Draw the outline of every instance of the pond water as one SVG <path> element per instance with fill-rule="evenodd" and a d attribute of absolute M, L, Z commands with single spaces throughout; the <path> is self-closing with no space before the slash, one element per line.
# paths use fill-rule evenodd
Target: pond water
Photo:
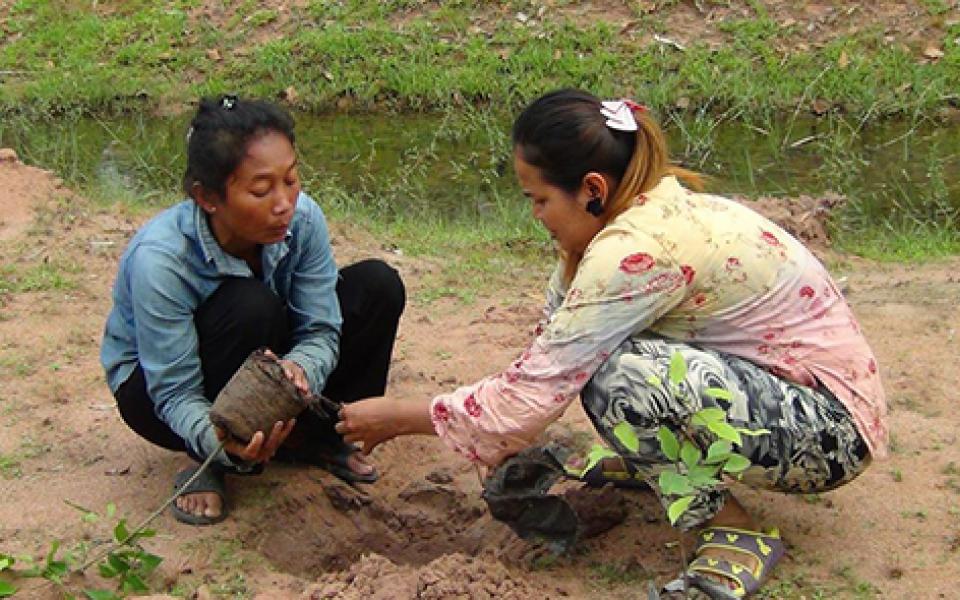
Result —
<path fill-rule="evenodd" d="M 707 118 L 668 119 L 664 124 L 675 159 L 710 176 L 710 191 L 751 196 L 817 194 L 830 189 L 850 198 L 846 211 L 848 222 L 861 226 L 926 222 L 958 232 L 960 226 L 960 126 L 887 122 L 861 128 L 842 119 L 789 119 L 764 128 Z M 308 185 L 341 189 L 344 195 L 384 216 L 430 214 L 452 219 L 481 219 L 490 207 L 501 205 L 526 207 L 513 179 L 509 142 L 509 120 L 472 111 L 442 115 L 297 115 L 297 140 Z M 12 119 L 0 125 L 0 146 L 14 147 L 24 161 L 52 169 L 74 186 L 116 185 L 158 205 L 175 201 L 183 166 L 184 137 L 189 114 L 170 118 L 125 117 L 29 122 Z"/>

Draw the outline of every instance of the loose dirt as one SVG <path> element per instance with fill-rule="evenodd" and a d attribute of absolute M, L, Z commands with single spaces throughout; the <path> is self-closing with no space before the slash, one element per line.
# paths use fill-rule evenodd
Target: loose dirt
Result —
<path fill-rule="evenodd" d="M 230 518 L 213 528 L 192 528 L 164 515 L 156 524 L 160 534 L 145 545 L 165 559 L 150 586 L 177 596 L 286 598 L 633 598 L 643 595 L 648 578 L 663 583 L 681 568 L 675 536 L 650 493 L 605 491 L 583 503 L 594 508 L 595 533 L 562 558 L 521 540 L 489 516 L 481 499 L 478 471 L 431 438 L 408 438 L 386 444 L 372 454 L 383 477 L 376 485 L 355 489 L 314 468 L 271 464 L 261 476 L 228 479 Z M 0 496 L 0 552 L 41 557 L 57 539 L 65 548 L 107 540 L 112 522 L 84 523 L 74 504 L 99 511 L 112 502 L 132 521 L 139 521 L 165 499 L 184 460 L 139 439 L 120 420 L 98 364 L 98 347 L 118 258 L 131 234 L 151 215 L 103 209 L 68 191 L 51 173 L 13 162 L 0 162 Z M 838 198 L 762 199 L 755 206 L 813 245 L 834 273 L 847 278 L 847 295 L 879 358 L 891 406 L 892 455 L 850 485 L 823 496 L 794 497 L 734 489 L 763 523 L 780 526 L 789 552 L 768 586 L 771 597 L 902 598 L 956 598 L 960 573 L 960 442 L 954 406 L 960 384 L 960 310 L 960 258 L 925 264 L 880 264 L 831 251 L 821 222 Z M 420 301 L 437 262 L 396 254 L 347 224 L 333 223 L 334 247 L 341 265 L 372 255 L 394 264 L 406 280 L 411 301 L 403 317 L 388 393 L 398 402 L 435 395 L 504 367 L 523 350 L 540 310 L 541 284 L 548 265 L 534 265 L 509 289 L 483 290 L 472 305 L 449 299 Z M 574 406 L 547 434 L 582 446 L 594 441 L 588 419 Z M 57 598 L 63 593 L 41 579 L 17 580 L 22 598 Z M 81 586 L 107 585 L 92 573 Z"/>

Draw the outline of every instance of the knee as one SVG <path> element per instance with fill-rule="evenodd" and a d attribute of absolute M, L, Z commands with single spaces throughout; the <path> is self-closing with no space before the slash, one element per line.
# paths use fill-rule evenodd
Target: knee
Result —
<path fill-rule="evenodd" d="M 397 270 L 383 261 L 376 259 L 368 259 L 353 266 L 361 273 L 367 295 L 376 303 L 382 314 L 397 319 L 404 310 L 406 299 L 406 293 L 404 284 Z"/>
<path fill-rule="evenodd" d="M 219 314 L 222 321 L 219 326 L 233 329 L 253 335 L 268 338 L 277 327 L 284 327 L 284 308 L 279 298 L 267 285 L 253 278 L 232 278 L 223 282 L 212 296 L 203 304 L 209 307 L 219 307 L 208 312 Z"/>

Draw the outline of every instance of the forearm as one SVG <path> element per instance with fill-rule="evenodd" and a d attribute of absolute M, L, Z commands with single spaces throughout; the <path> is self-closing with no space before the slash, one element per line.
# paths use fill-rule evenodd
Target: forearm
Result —
<path fill-rule="evenodd" d="M 397 435 L 436 435 L 430 413 L 431 400 L 427 398 L 418 400 L 397 402 L 392 405 L 396 411 L 396 419 Z"/>

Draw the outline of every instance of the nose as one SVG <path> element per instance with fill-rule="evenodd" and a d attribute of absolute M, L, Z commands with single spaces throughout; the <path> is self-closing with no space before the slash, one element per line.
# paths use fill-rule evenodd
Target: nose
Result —
<path fill-rule="evenodd" d="M 273 215 L 282 215 L 287 213 L 294 207 L 296 200 L 296 195 L 295 191 L 286 189 L 279 190 L 272 208 Z"/>

